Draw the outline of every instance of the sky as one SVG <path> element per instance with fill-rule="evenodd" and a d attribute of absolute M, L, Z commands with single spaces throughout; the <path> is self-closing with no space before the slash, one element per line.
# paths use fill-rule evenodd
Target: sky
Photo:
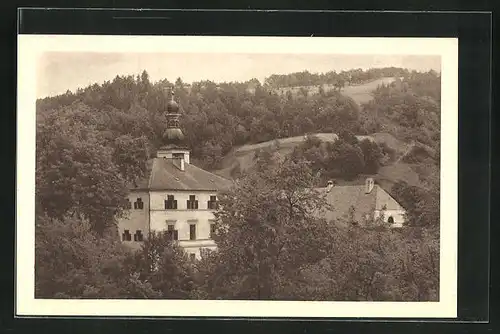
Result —
<path fill-rule="evenodd" d="M 359 68 L 366 69 L 370 68 L 395 66 L 420 71 L 427 71 L 431 69 L 440 72 L 441 66 L 440 56 L 368 55 L 302 54 L 232 54 L 202 53 L 110 53 L 88 52 L 46 52 L 39 58 L 37 72 L 37 98 L 61 94 L 69 90 L 74 92 L 78 88 L 83 88 L 95 83 L 101 84 L 105 81 L 111 80 L 118 75 L 136 75 L 145 70 L 149 73 L 151 81 L 155 82 L 165 78 L 172 82 L 179 77 L 186 83 L 190 83 L 194 81 L 209 80 L 216 82 L 243 81 L 255 78 L 262 82 L 267 77 L 273 74 L 285 74 L 307 70 L 313 73 L 322 73 L 334 70 L 338 72 L 344 70 Z"/>

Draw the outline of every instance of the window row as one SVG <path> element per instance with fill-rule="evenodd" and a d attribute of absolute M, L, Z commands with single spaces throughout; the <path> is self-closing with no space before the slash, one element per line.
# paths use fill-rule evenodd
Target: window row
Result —
<path fill-rule="evenodd" d="M 165 209 L 170 210 L 178 209 L 177 201 L 173 195 L 168 195 L 166 200 L 164 201 L 164 205 Z M 199 209 L 199 205 L 195 195 L 190 195 L 188 200 L 186 202 L 186 208 L 192 210 Z M 128 199 L 128 209 L 140 209 L 140 210 L 144 209 L 144 203 L 141 198 L 137 198 L 137 200 L 133 203 Z M 207 209 L 216 210 L 218 206 L 217 204 L 217 200 L 216 196 L 210 196 L 210 200 L 207 203 Z"/>
<path fill-rule="evenodd" d="M 132 206 L 135 209 L 143 209 L 144 207 L 144 201 L 143 203 L 142 198 L 137 198 L 137 200 L 132 204 L 133 203 L 129 200 L 127 200 L 128 204 L 128 209 L 132 209 Z"/>
<path fill-rule="evenodd" d="M 178 232 L 173 224 L 168 224 L 167 230 L 167 234 L 168 234 L 171 240 L 179 240 L 178 236 Z M 197 240 L 197 224 L 189 224 L 190 229 L 189 232 L 189 240 Z M 144 240 L 144 236 L 141 230 L 136 230 L 133 236 L 134 241 L 142 242 Z M 132 241 L 132 236 L 129 230 L 125 230 L 122 234 L 122 241 Z M 212 239 L 216 231 L 216 227 L 215 223 L 210 223 L 210 238 Z"/>
<path fill-rule="evenodd" d="M 174 195 L 167 195 L 167 199 L 164 202 L 164 208 L 167 210 L 173 210 L 178 209 L 177 200 L 176 200 Z M 199 209 L 199 203 L 195 195 L 190 195 L 188 200 L 186 202 L 186 208 L 189 209 L 193 210 L 195 209 Z M 217 200 L 216 196 L 210 196 L 210 200 L 208 201 L 207 202 L 207 209 L 213 209 L 213 210 L 217 209 Z"/>
<path fill-rule="evenodd" d="M 132 234 L 131 236 L 130 230 L 124 230 L 124 232 L 122 234 L 122 241 L 131 241 L 132 239 Z M 139 242 L 143 241 L 144 237 L 141 230 L 137 230 L 134 234 L 134 241 L 139 241 Z"/>
<path fill-rule="evenodd" d="M 171 240 L 179 240 L 178 235 L 178 230 L 175 229 L 175 225 L 173 224 L 168 224 L 167 227 L 167 233 L 169 236 Z M 197 240 L 197 224 L 193 223 L 194 224 L 189 224 L 189 240 Z M 216 226 L 215 223 L 210 223 L 210 236 L 208 236 L 212 239 L 215 234 L 216 230 Z"/>

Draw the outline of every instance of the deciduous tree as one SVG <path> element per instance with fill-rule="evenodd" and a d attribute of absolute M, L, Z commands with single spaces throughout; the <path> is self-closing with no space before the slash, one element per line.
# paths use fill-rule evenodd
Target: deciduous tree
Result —
<path fill-rule="evenodd" d="M 221 209 L 217 214 L 217 227 L 215 239 L 218 246 L 212 270 L 205 279 L 211 281 L 210 285 L 206 282 L 201 284 L 209 289 L 206 294 L 222 298 L 265 299 L 286 298 L 284 288 L 289 282 L 299 278 L 301 268 L 317 262 L 326 256 L 330 247 L 330 243 L 325 228 L 325 222 L 318 218 L 317 213 L 326 206 L 323 196 L 313 189 L 315 178 L 306 161 L 295 162 L 287 159 L 276 158 L 275 162 L 263 167 L 256 173 L 248 175 L 240 179 L 234 188 L 221 197 Z"/>

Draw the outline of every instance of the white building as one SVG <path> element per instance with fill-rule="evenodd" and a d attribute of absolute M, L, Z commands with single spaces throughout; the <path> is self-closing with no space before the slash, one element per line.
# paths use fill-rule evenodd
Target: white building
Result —
<path fill-rule="evenodd" d="M 164 146 L 157 151 L 157 156 L 148 162 L 146 177 L 134 186 L 129 194 L 130 210 L 128 217 L 120 219 L 118 225 L 119 234 L 123 243 L 133 248 L 140 248 L 142 242 L 151 231 L 168 231 L 173 239 L 178 241 L 192 259 L 200 257 L 200 249 L 204 248 L 213 249 L 217 247 L 211 237 L 214 226 L 214 211 L 217 205 L 217 192 L 231 186 L 231 182 L 219 176 L 192 165 L 190 161 L 189 151 L 183 144 L 184 136 L 179 127 L 179 105 L 172 99 L 167 104 L 167 128 L 164 134 Z"/>

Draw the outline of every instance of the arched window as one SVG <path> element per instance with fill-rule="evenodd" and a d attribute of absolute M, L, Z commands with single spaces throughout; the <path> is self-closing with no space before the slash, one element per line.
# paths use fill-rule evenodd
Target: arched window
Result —
<path fill-rule="evenodd" d="M 394 219 L 391 215 L 388 219 L 388 223 L 390 224 L 394 224 Z"/>

